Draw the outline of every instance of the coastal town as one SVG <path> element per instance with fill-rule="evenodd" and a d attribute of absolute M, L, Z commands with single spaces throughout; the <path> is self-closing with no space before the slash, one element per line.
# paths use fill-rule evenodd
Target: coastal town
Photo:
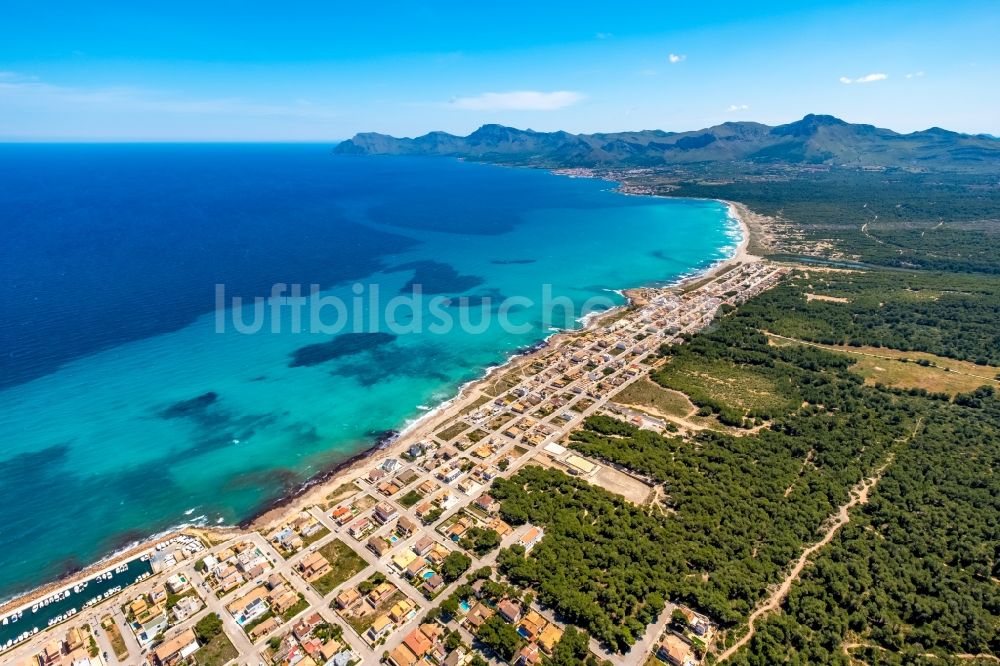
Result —
<path fill-rule="evenodd" d="M 557 469 L 643 506 L 658 490 L 648 478 L 582 456 L 567 445 L 569 434 L 591 416 L 607 414 L 660 434 L 690 425 L 616 400 L 617 396 L 662 361 L 661 346 L 678 344 L 710 324 L 722 308 L 735 306 L 778 283 L 790 269 L 742 254 L 695 281 L 673 287 L 633 289 L 630 306 L 607 313 L 582 331 L 561 335 L 547 346 L 512 363 L 471 387 L 435 420 L 339 477 L 331 480 L 279 511 L 280 515 L 249 530 L 190 529 L 148 545 L 129 560 L 53 591 L 46 598 L 12 603 L 0 613 L 4 630 L 17 632 L 0 647 L 0 662 L 22 666 L 219 665 L 341 666 L 383 663 L 391 666 L 499 664 L 533 665 L 552 655 L 569 630 L 567 624 L 527 591 L 508 583 L 495 568 L 499 549 L 517 547 L 528 553 L 546 537 L 541 526 L 505 523 L 499 502 L 490 496 L 490 483 L 530 465 Z M 627 654 L 614 653 L 591 638 L 587 647 L 596 658 L 616 665 L 658 663 L 685 666 L 698 665 L 711 646 L 717 629 L 711 616 L 670 602 Z M 73 606 L 38 625 L 50 599 Z M 131 566 L 133 571 L 122 585 L 114 580 Z"/>

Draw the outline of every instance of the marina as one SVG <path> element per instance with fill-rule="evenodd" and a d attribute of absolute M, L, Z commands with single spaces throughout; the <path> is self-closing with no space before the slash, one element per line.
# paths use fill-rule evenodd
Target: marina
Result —
<path fill-rule="evenodd" d="M 150 552 L 116 566 L 18 609 L 0 619 L 0 650 L 7 650 L 40 632 L 69 619 L 84 609 L 114 596 L 126 588 L 149 577 L 153 572 Z"/>

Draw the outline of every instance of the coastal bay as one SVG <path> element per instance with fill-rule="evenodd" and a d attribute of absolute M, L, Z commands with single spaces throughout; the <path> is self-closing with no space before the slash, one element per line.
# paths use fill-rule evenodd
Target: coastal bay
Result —
<path fill-rule="evenodd" d="M 578 316 L 545 324 L 530 307 L 517 315 L 528 332 L 513 336 L 495 328 L 476 335 L 402 336 L 337 357 L 295 366 L 295 352 L 329 340 L 325 335 L 216 335 L 213 313 L 198 314 L 181 328 L 127 341 L 57 364 L 56 369 L 8 388 L 0 431 L 11 442 L 3 488 L 26 499 L 0 533 L 11 559 L 0 586 L 5 596 L 57 577 L 152 534 L 186 522 L 228 525 L 259 515 L 264 522 L 277 501 L 299 491 L 307 481 L 340 476 L 343 464 L 364 453 L 383 432 L 409 428 L 400 443 L 424 436 L 463 399 L 445 404 L 462 386 L 561 329 L 577 327 Z M 351 283 L 337 278 L 348 273 L 393 295 L 416 281 L 449 298 L 467 297 L 469 303 L 535 293 L 543 282 L 578 306 L 599 295 L 612 307 L 625 301 L 614 289 L 677 281 L 729 257 L 741 235 L 722 203 L 655 200 L 614 194 L 606 182 L 562 178 L 538 171 L 504 169 L 449 161 L 336 159 L 314 146 L 293 156 L 264 151 L 255 167 L 288 209 L 272 201 L 266 209 L 278 221 L 273 231 L 262 222 L 255 241 L 288 235 L 288 248 L 274 243 L 273 253 L 293 255 L 294 249 L 346 230 L 363 234 L 325 248 L 339 263 L 332 278 L 313 265 L 301 281 L 327 283 L 322 293 L 348 296 Z M 325 180 L 304 178 L 308 195 L 285 182 L 275 187 L 276 167 L 263 167 L 270 159 L 286 170 L 301 161 L 300 170 L 332 168 Z M 326 189 L 347 170 L 365 196 L 353 199 Z M 446 200 L 456 181 L 478 194 L 482 209 Z M 359 261 L 368 237 L 387 240 L 391 253 Z M 157 312 L 186 304 L 164 284 Z M 44 497 L 23 494 L 31 483 L 54 489 Z M 264 276 L 279 282 L 291 271 L 268 268 Z M 266 290 L 240 285 L 237 293 L 266 296 Z M 225 200 L 207 206 L 212 213 L 225 210 Z M 77 537 L 71 545 L 63 536 L 71 528 Z M 252 255 L 252 244 L 246 241 L 239 253 Z M 237 216 L 218 223 L 232 225 L 245 221 Z M 344 263 L 350 258 L 360 265 L 347 272 Z M 199 296 L 211 300 L 211 282 Z M 207 258 L 224 265 L 225 253 Z M 521 202 L 504 210 L 502 200 Z"/>

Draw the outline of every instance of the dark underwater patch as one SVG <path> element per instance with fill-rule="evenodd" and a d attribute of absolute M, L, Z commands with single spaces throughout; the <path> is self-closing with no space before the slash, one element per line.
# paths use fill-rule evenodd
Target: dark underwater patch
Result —
<path fill-rule="evenodd" d="M 462 275 L 451 265 L 431 260 L 410 262 L 395 267 L 386 272 L 398 272 L 406 270 L 414 270 L 414 276 L 400 289 L 400 293 L 411 293 L 415 285 L 419 285 L 423 294 L 461 293 L 478 286 L 484 282 L 483 277 L 470 275 Z"/>
<path fill-rule="evenodd" d="M 218 401 L 219 396 L 215 391 L 210 391 L 193 398 L 177 402 L 160 412 L 161 418 L 167 419 L 171 419 L 187 417 L 194 417 L 205 414 L 206 410 Z"/>
<path fill-rule="evenodd" d="M 38 487 L 45 481 L 52 480 L 61 474 L 60 469 L 65 463 L 70 451 L 69 443 L 64 443 L 48 447 L 39 451 L 35 451 L 19 453 L 10 458 L 0 460 L 0 489 L 6 497 L 14 497 L 17 489 Z"/>
<path fill-rule="evenodd" d="M 650 252 L 649 251 L 649 255 L 657 259 L 676 265 L 683 265 L 683 263 L 674 257 L 669 255 L 662 250 L 654 250 Z"/>
<path fill-rule="evenodd" d="M 372 386 L 380 382 L 403 376 L 426 378 L 446 382 L 450 379 L 441 369 L 440 352 L 430 344 L 413 347 L 385 347 L 375 350 L 370 357 L 350 359 L 340 364 L 332 374 L 336 376 L 350 377 L 365 387 Z"/>
<path fill-rule="evenodd" d="M 292 359 L 287 366 L 291 367 L 309 367 L 340 358 L 379 348 L 394 341 L 397 336 L 384 332 L 371 332 L 367 333 L 348 333 L 340 335 L 326 342 L 311 344 L 300 348 L 291 353 Z"/>
<path fill-rule="evenodd" d="M 274 424 L 279 419 L 279 414 L 249 414 L 237 417 L 226 411 L 211 414 L 207 419 L 200 420 L 196 419 L 195 423 L 198 427 L 198 432 L 191 435 L 192 445 L 184 449 L 185 456 L 196 456 L 230 446 L 235 446 L 240 441 L 249 439 L 259 430 Z"/>
<path fill-rule="evenodd" d="M 54 577 L 58 579 L 78 573 L 84 569 L 85 565 L 80 559 L 74 556 L 71 556 L 52 564 L 47 568 L 51 571 L 55 572 Z"/>
<path fill-rule="evenodd" d="M 266 495 L 274 494 L 279 496 L 290 492 L 299 486 L 305 478 L 290 468 L 274 468 L 250 471 L 238 474 L 228 479 L 222 486 L 223 492 L 230 492 L 249 489 L 264 490 Z"/>
<path fill-rule="evenodd" d="M 501 265 L 516 264 L 529 264 L 536 263 L 537 260 L 533 259 L 497 259 L 495 260 L 491 260 L 491 264 Z"/>
<path fill-rule="evenodd" d="M 285 427 L 284 431 L 288 433 L 294 437 L 297 443 L 302 444 L 316 444 L 322 440 L 316 428 L 313 424 L 302 421 L 298 421 Z"/>
<path fill-rule="evenodd" d="M 507 297 L 503 293 L 496 289 L 491 289 L 486 292 L 444 299 L 443 303 L 444 307 L 463 308 L 474 307 L 478 308 L 488 303 L 491 309 L 496 310 Z"/>
<path fill-rule="evenodd" d="M 279 419 L 280 414 L 253 414 L 235 415 L 221 404 L 219 394 L 212 390 L 194 398 L 180 401 L 158 412 L 160 418 L 171 420 L 176 419 L 185 419 L 195 427 L 190 437 L 191 445 L 183 449 L 186 456 L 196 456 L 235 444 L 239 440 L 249 439 L 258 430 L 274 424 Z"/>

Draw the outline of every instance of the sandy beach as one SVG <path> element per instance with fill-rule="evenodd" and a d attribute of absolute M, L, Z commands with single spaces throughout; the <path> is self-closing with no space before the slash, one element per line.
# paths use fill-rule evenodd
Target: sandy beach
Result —
<path fill-rule="evenodd" d="M 416 443 L 429 439 L 482 395 L 484 390 L 501 375 L 530 363 L 576 336 L 599 327 L 604 320 L 627 308 L 634 307 L 633 290 L 625 290 L 626 304 L 606 311 L 589 319 L 586 326 L 553 334 L 547 340 L 546 346 L 531 352 L 515 356 L 503 364 L 493 367 L 482 377 L 463 386 L 455 397 L 426 414 L 406 428 L 392 444 L 383 448 L 370 450 L 349 465 L 319 483 L 307 484 L 306 490 L 288 498 L 280 505 L 254 518 L 246 527 L 251 530 L 260 530 L 272 527 L 285 520 L 289 515 L 321 502 L 338 486 L 352 482 L 384 459 L 398 456 Z M 678 282 L 675 286 L 680 287 L 688 282 L 710 277 L 731 266 L 759 259 L 748 251 L 750 240 L 750 229 L 743 219 L 747 209 L 739 204 L 723 201 L 729 208 L 731 217 L 739 222 L 742 234 L 741 241 L 732 256 L 715 264 L 707 269 Z"/>
<path fill-rule="evenodd" d="M 265 531 L 287 520 L 290 516 L 311 506 L 325 503 L 328 495 L 339 486 L 353 482 L 384 459 L 398 456 L 416 443 L 428 440 L 483 395 L 485 390 L 502 375 L 530 363 L 571 339 L 600 326 L 602 321 L 642 302 L 643 288 L 623 290 L 627 303 L 589 318 L 583 328 L 558 332 L 547 338 L 545 346 L 511 357 L 507 362 L 490 368 L 485 375 L 462 386 L 456 396 L 423 415 L 405 428 L 388 444 L 376 445 L 309 479 L 294 491 L 274 501 L 268 510 L 250 518 L 239 526 L 179 526 L 175 529 L 129 546 L 81 570 L 9 600 L 0 607 L 1 616 L 97 574 L 119 563 L 137 557 L 160 543 L 184 532 L 212 540 L 224 540 L 242 532 Z M 752 229 L 746 220 L 755 214 L 739 203 L 723 201 L 729 209 L 730 216 L 740 224 L 742 239 L 731 256 L 675 283 L 670 287 L 681 288 L 715 275 L 731 266 L 759 259 L 749 252 Z"/>

